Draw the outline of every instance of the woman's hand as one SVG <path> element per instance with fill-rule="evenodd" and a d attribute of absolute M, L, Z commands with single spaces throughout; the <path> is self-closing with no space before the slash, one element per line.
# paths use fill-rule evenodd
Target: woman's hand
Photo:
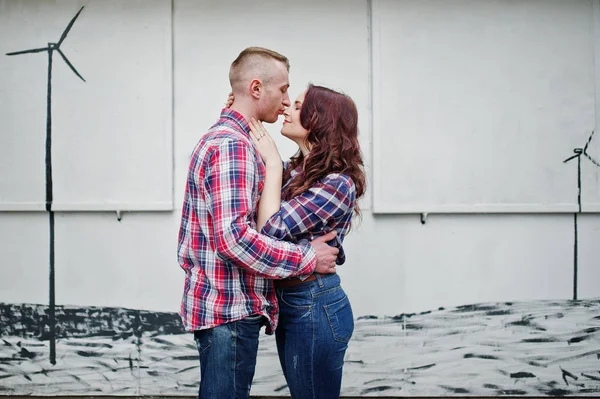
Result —
<path fill-rule="evenodd" d="M 261 123 L 252 118 L 250 123 L 251 137 L 263 161 L 267 167 L 274 168 L 283 168 L 281 157 L 276 144 L 268 132 Z"/>
<path fill-rule="evenodd" d="M 234 101 L 234 96 L 233 92 L 230 92 L 226 101 L 224 105 L 225 107 L 226 108 L 230 108 Z"/>

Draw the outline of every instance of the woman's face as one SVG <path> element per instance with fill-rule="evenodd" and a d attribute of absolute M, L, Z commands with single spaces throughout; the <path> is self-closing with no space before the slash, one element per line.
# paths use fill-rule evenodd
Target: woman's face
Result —
<path fill-rule="evenodd" d="M 283 126 L 281 130 L 281 134 L 297 143 L 299 145 L 303 144 L 308 132 L 301 124 L 300 119 L 300 111 L 305 97 L 306 89 L 298 96 L 293 104 L 284 111 L 284 119 Z"/>

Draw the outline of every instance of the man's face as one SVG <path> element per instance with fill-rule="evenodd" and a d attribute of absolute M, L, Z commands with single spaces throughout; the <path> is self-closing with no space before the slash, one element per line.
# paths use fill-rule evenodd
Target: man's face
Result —
<path fill-rule="evenodd" d="M 288 93 L 289 83 L 289 74 L 284 64 L 280 62 L 276 62 L 276 67 L 274 70 L 274 74 L 268 82 L 263 86 L 263 93 L 260 100 L 260 119 L 265 122 L 272 123 L 276 122 L 279 116 L 282 115 L 285 109 L 291 105 Z"/>

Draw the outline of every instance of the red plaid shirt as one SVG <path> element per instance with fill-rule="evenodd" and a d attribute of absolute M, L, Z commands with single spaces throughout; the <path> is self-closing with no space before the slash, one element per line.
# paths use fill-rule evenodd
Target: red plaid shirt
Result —
<path fill-rule="evenodd" d="M 200 140 L 194 150 L 188 173 L 178 244 L 178 261 L 185 273 L 185 282 L 180 314 L 186 331 L 199 330 L 242 319 L 247 316 L 258 313 L 268 317 L 267 333 L 271 334 L 277 324 L 278 309 L 275 291 L 271 280 L 312 273 L 316 265 L 316 252 L 308 245 L 297 245 L 273 239 L 256 232 L 255 213 L 264 182 L 264 165 L 249 136 L 249 127 L 243 116 L 231 109 L 223 109 L 220 118 Z"/>

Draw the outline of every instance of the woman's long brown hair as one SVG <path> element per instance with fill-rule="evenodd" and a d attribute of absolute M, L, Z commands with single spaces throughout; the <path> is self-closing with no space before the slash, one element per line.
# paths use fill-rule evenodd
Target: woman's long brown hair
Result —
<path fill-rule="evenodd" d="M 306 191 L 317 182 L 331 173 L 340 173 L 349 176 L 355 184 L 357 199 L 364 195 L 366 183 L 363 160 L 358 139 L 358 113 L 355 103 L 349 96 L 321 86 L 309 85 L 300 112 L 300 123 L 308 132 L 306 139 L 307 147 L 311 150 L 305 158 L 301 151 L 292 157 L 290 163 L 284 172 L 283 177 L 284 182 L 288 181 L 293 170 L 302 164 L 302 171 L 288 184 L 283 193 L 283 198 L 288 200 Z M 355 214 L 360 214 L 359 206 L 355 204 Z"/>

